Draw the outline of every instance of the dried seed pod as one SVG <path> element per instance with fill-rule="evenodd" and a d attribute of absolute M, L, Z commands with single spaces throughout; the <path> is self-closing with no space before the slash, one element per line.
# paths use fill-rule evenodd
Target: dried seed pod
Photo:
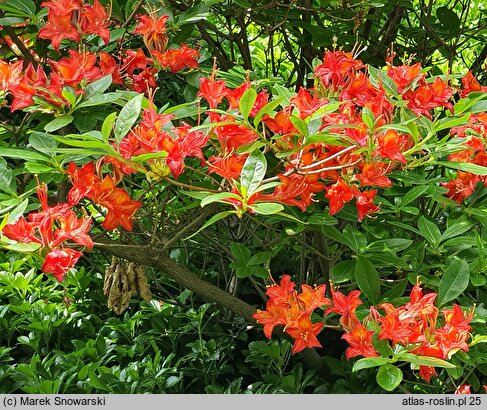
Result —
<path fill-rule="evenodd" d="M 107 267 L 105 271 L 104 290 L 104 295 L 108 298 L 107 306 L 118 314 L 123 313 L 128 307 L 132 296 L 138 293 L 144 300 L 148 301 L 153 299 L 145 276 L 143 267 L 132 262 L 128 262 L 113 256 L 111 265 Z"/>

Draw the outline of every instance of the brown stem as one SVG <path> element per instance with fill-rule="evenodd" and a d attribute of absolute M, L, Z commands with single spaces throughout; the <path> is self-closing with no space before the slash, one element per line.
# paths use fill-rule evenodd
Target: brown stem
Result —
<path fill-rule="evenodd" d="M 139 1 L 134 8 L 132 12 L 127 19 L 122 25 L 121 28 L 125 28 L 130 24 L 137 14 L 142 6 L 144 4 L 145 0 L 139 0 Z"/>
<path fill-rule="evenodd" d="M 4 26 L 3 28 L 8 36 L 10 37 L 13 43 L 17 46 L 19 50 L 22 54 L 24 58 L 24 68 L 26 68 L 26 62 L 31 64 L 36 70 L 38 66 L 38 63 L 32 54 L 27 48 L 21 39 L 20 39 L 12 28 L 8 26 Z M 3 13 L 0 12 L 0 16 L 3 16 Z"/>
<path fill-rule="evenodd" d="M 221 306 L 231 310 L 251 323 L 256 323 L 252 317 L 256 310 L 254 307 L 200 278 L 184 267 L 178 264 L 163 252 L 159 250 L 150 248 L 149 246 L 133 245 L 125 245 L 114 242 L 95 242 L 95 248 L 135 263 L 157 268 L 176 281 L 182 286 L 192 291 L 206 300 L 217 302 Z"/>

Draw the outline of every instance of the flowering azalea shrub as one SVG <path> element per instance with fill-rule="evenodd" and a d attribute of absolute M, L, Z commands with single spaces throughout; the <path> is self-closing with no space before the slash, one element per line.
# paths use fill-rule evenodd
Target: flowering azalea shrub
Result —
<path fill-rule="evenodd" d="M 463 366 L 486 376 L 482 343 L 486 341 L 484 306 L 487 263 L 482 253 L 487 241 L 484 197 L 487 191 L 487 90 L 468 72 L 458 77 L 432 76 L 419 62 L 399 61 L 391 50 L 384 67 L 375 67 L 360 60 L 358 54 L 340 50 L 326 51 L 314 70 L 313 86 L 294 91 L 277 84 L 262 87 L 248 75 L 232 85 L 216 67 L 199 67 L 200 51 L 185 44 L 169 44 L 178 25 L 169 26 L 170 16 L 136 9 L 124 23 L 111 20 L 110 9 L 97 1 L 51 0 L 16 11 L 7 1 L 0 9 L 12 16 L 25 18 L 19 27 L 41 26 L 36 36 L 16 35 L 7 58 L 0 60 L 0 103 L 14 120 L 2 122 L 1 172 L 3 197 L 2 245 L 8 250 L 37 255 L 42 261 L 41 271 L 62 282 L 86 250 L 98 249 L 137 263 L 160 268 L 188 288 L 263 326 L 268 339 L 279 324 L 294 342 L 293 353 L 324 345 L 318 336 L 328 326 L 341 333 L 348 345 L 343 353 L 347 359 L 357 358 L 351 371 L 378 368 L 376 378 L 380 387 L 391 392 L 403 382 L 404 373 L 395 363 L 410 363 L 409 377 L 429 382 L 450 376 L 456 390 L 462 383 Z M 276 274 L 270 265 L 293 248 L 292 237 L 317 236 L 321 275 L 313 278 L 319 285 L 313 287 L 306 283 L 311 274 L 302 275 L 299 295 L 289 275 L 264 289 L 268 298 L 265 310 L 257 310 L 245 301 L 195 276 L 179 262 L 170 249 L 208 235 L 218 239 L 220 226 L 226 226 L 235 242 L 225 248 L 234 277 L 251 283 L 261 291 Z M 177 76 L 195 75 L 198 88 L 195 101 L 167 102 L 158 90 L 164 73 Z M 48 204 L 48 186 L 58 186 L 56 204 Z M 243 220 L 252 225 L 246 240 L 242 240 Z M 50 45 L 41 55 L 35 45 L 46 39 Z M 267 237 L 271 229 L 281 236 L 281 245 Z M 120 281 L 121 293 L 131 286 L 130 277 Z M 28 198 L 36 190 L 41 209 Z M 485 383 L 475 376 L 475 389 Z M 13 45 L 24 44 L 20 54 Z M 310 243 L 302 243 L 304 253 Z"/>

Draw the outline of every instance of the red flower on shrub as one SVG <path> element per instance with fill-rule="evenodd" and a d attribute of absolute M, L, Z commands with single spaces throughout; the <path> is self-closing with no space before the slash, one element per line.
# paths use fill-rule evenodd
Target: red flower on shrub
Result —
<path fill-rule="evenodd" d="M 293 354 L 297 353 L 308 347 L 310 348 L 315 347 L 322 347 L 316 336 L 320 333 L 323 328 L 324 324 L 320 322 L 313 324 L 309 316 L 303 313 L 298 319 L 298 320 L 291 325 L 286 328 L 286 332 L 295 339 L 292 351 Z"/>
<path fill-rule="evenodd" d="M 139 15 L 137 18 L 137 26 L 133 33 L 142 35 L 145 45 L 150 52 L 155 51 L 160 53 L 164 52 L 168 42 L 168 37 L 166 33 L 166 24 L 170 16 L 165 15 L 158 17 L 153 13 L 149 15 Z"/>
<path fill-rule="evenodd" d="M 67 272 L 77 263 L 78 259 L 82 256 L 82 252 L 77 251 L 70 248 L 62 248 L 58 249 L 53 249 L 47 254 L 41 270 L 44 273 L 52 273 L 56 279 L 60 282 L 62 282 Z"/>
<path fill-rule="evenodd" d="M 176 73 L 184 68 L 197 68 L 200 55 L 199 51 L 189 47 L 184 44 L 181 44 L 181 47 L 177 49 L 169 49 L 162 53 L 152 52 L 153 56 L 161 66 L 165 68 L 169 68 L 172 73 Z"/>
<path fill-rule="evenodd" d="M 93 5 L 84 5 L 81 9 L 79 17 L 79 25 L 83 34 L 91 34 L 98 35 L 104 42 L 106 46 L 109 42 L 110 34 L 108 27 L 110 23 L 110 17 L 105 8 L 100 4 L 99 0 L 94 0 Z"/>

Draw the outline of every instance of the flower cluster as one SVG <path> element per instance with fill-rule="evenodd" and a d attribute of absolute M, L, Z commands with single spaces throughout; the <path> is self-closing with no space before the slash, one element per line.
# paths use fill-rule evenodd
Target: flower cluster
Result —
<path fill-rule="evenodd" d="M 95 166 L 92 161 L 79 168 L 73 163 L 69 164 L 67 171 L 73 185 L 68 195 L 69 205 L 76 205 L 82 198 L 86 197 L 93 202 L 106 208 L 107 212 L 103 222 L 102 227 L 108 230 L 115 229 L 119 224 L 127 230 L 132 230 L 133 218 L 134 213 L 138 210 L 142 203 L 131 199 L 130 195 L 123 189 L 116 186 L 115 182 L 111 176 L 107 174 L 102 180 L 95 172 Z"/>
<path fill-rule="evenodd" d="M 108 27 L 110 23 L 110 16 L 106 9 L 102 6 L 98 0 L 94 0 L 93 5 L 84 3 L 82 0 L 50 0 L 42 3 L 41 6 L 48 8 L 47 24 L 39 30 L 38 37 L 44 39 L 50 40 L 52 45 L 55 50 L 59 50 L 62 39 L 68 39 L 76 42 L 80 42 L 81 38 L 90 35 L 97 35 L 103 40 L 105 44 L 109 44 L 110 34 Z"/>
<path fill-rule="evenodd" d="M 323 327 L 323 323 L 312 323 L 311 316 L 316 309 L 321 307 L 330 305 L 330 300 L 324 297 L 326 289 L 326 285 L 321 285 L 314 287 L 304 284 L 302 286 L 301 293 L 298 294 L 295 288 L 295 283 L 291 282 L 289 275 L 284 275 L 279 284 L 275 284 L 267 288 L 266 293 L 269 298 L 265 311 L 258 310 L 253 316 L 256 321 L 264 325 L 264 333 L 270 340 L 273 329 L 277 325 L 285 325 L 284 330 L 295 340 L 293 348 L 293 353 L 297 353 L 307 347 L 322 347 L 316 337 L 321 331 Z"/>
<path fill-rule="evenodd" d="M 68 203 L 59 204 L 54 206 L 48 206 L 47 186 L 43 184 L 36 189 L 41 206 L 41 211 L 31 212 L 26 220 L 22 215 L 15 223 L 5 225 L 1 233 L 8 238 L 21 243 L 37 243 L 42 247 L 41 251 L 45 256 L 45 260 L 41 270 L 45 273 L 52 273 L 58 281 L 62 281 L 67 271 L 74 266 L 83 253 L 62 245 L 67 241 L 72 241 L 91 250 L 93 242 L 88 233 L 92 220 L 88 217 L 79 218 Z"/>
<path fill-rule="evenodd" d="M 451 128 L 451 134 L 464 139 L 460 150 L 449 155 L 448 160 L 450 161 L 468 163 L 481 166 L 487 166 L 487 113 L 478 113 L 470 116 L 468 125 Z M 460 203 L 474 192 L 479 183 L 487 187 L 487 177 L 475 174 L 471 172 L 458 170 L 456 173 L 456 177 L 447 182 L 441 184 L 448 189 L 447 196 Z"/>
<path fill-rule="evenodd" d="M 284 325 L 285 331 L 295 339 L 293 354 L 307 347 L 322 347 L 315 337 L 324 327 L 323 320 L 312 324 L 311 315 L 317 307 L 328 306 L 324 313 L 325 317 L 333 313 L 338 314 L 340 327 L 345 332 L 342 337 L 349 344 L 344 354 L 347 359 L 359 356 L 368 357 L 380 356 L 374 345 L 374 334 L 378 341 L 385 340 L 389 342 L 392 348 L 396 345 L 404 346 L 412 354 L 447 360 L 458 350 L 469 351 L 467 342 L 471 328 L 469 324 L 473 316 L 473 310 L 466 314 L 455 303 L 452 309 L 442 309 L 443 320 L 441 327 L 439 316 L 440 311 L 434 304 L 437 294 L 433 293 L 424 294 L 418 283 L 413 287 L 409 296 L 409 301 L 402 306 L 396 307 L 389 303 L 383 303 L 370 309 L 370 313 L 361 321 L 356 314 L 357 307 L 361 305 L 360 291 L 355 290 L 346 295 L 335 289 L 331 289 L 331 301 L 324 297 L 325 285 L 321 285 L 313 289 L 307 285 L 302 285 L 302 294 L 296 294 L 295 286 L 288 275 L 284 275 L 279 285 L 275 284 L 269 287 L 266 293 L 269 299 L 265 310 L 256 312 L 253 317 L 258 323 L 263 324 L 266 337 L 270 339 L 275 325 Z M 437 373 L 434 366 L 420 365 L 420 376 L 428 382 Z"/>
<path fill-rule="evenodd" d="M 105 159 L 114 166 L 115 173 L 129 174 L 137 171 L 130 165 L 132 157 L 149 153 L 165 153 L 164 158 L 149 160 L 148 164 L 151 170 L 145 174 L 150 180 L 158 180 L 171 174 L 175 177 L 179 177 L 184 170 L 184 159 L 190 155 L 200 159 L 204 166 L 204 159 L 202 148 L 207 144 L 209 137 L 206 133 L 193 130 L 189 124 L 183 123 L 179 126 L 165 129 L 173 116 L 171 115 L 158 114 L 151 103 L 142 115 L 142 121 L 133 128 L 126 137 L 121 140 L 119 144 L 115 144 L 115 148 L 126 161 L 124 162 L 112 157 Z"/>
<path fill-rule="evenodd" d="M 37 191 L 42 210 L 30 213 L 26 219 L 22 216 L 15 222 L 4 226 L 1 234 L 10 239 L 22 243 L 38 243 L 41 248 L 41 255 L 46 258 L 41 270 L 45 273 L 53 273 L 58 281 L 62 281 L 67 271 L 74 266 L 83 253 L 65 246 L 65 241 L 71 241 L 89 249 L 93 248 L 93 242 L 88 233 L 91 226 L 91 218 L 86 216 L 80 219 L 72 209 L 82 198 L 87 197 L 93 202 L 104 207 L 107 211 L 103 222 L 102 227 L 108 230 L 114 229 L 120 225 L 128 230 L 132 230 L 133 215 L 141 205 L 141 202 L 132 200 L 129 195 L 124 189 L 116 187 L 111 175 L 107 175 L 102 179 L 96 174 L 94 163 L 90 162 L 79 168 L 73 163 L 69 164 L 67 172 L 73 184 L 68 194 L 68 202 L 52 206 L 48 206 L 47 186 L 42 184 Z"/>

